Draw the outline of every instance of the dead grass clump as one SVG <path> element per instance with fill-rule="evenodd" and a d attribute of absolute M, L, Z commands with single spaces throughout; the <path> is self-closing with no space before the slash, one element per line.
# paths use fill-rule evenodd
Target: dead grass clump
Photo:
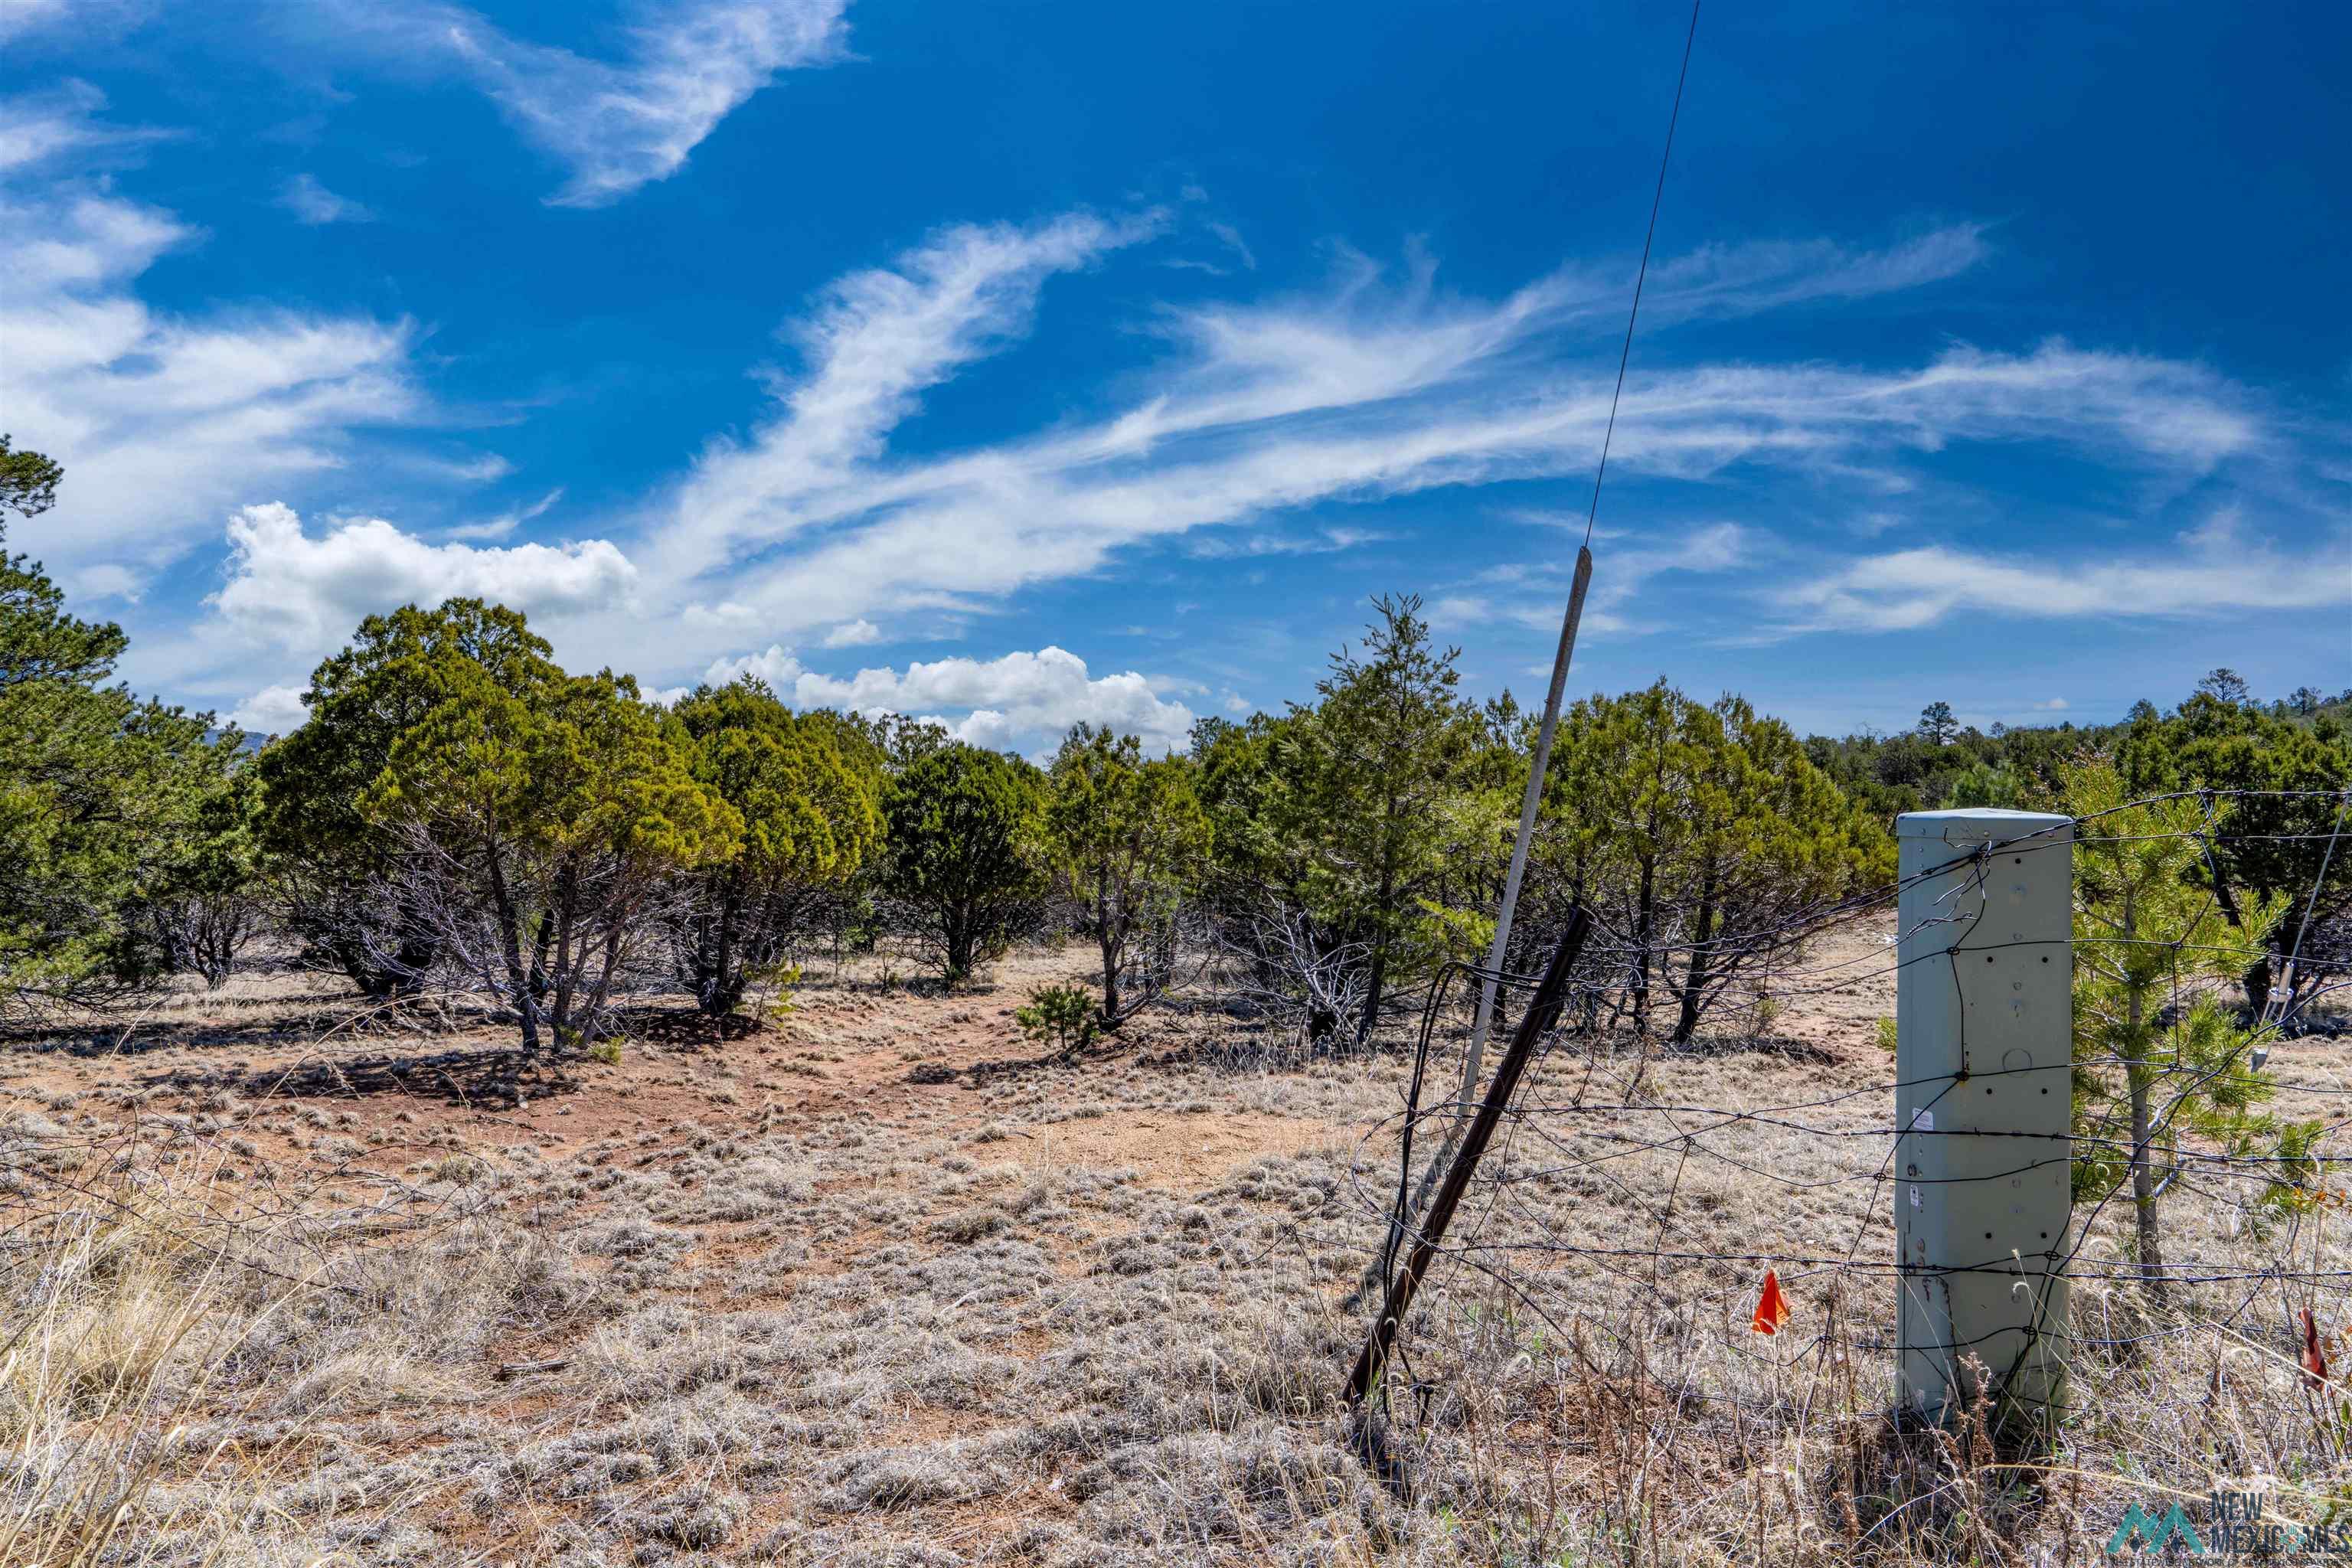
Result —
<path fill-rule="evenodd" d="M 1350 1538 L 1390 1520 L 1396 1508 L 1342 1447 L 1280 1426 L 1267 1426 L 1239 1433 L 1190 1432 L 1125 1447 L 1072 1475 L 1065 1489 L 1084 1507 L 1083 1517 L 1091 1532 L 1108 1542 L 1162 1547 L 1232 1544 L 1297 1548 L 1302 1533 L 1328 1533 L 1316 1526 L 1335 1526 Z"/>
<path fill-rule="evenodd" d="M 988 1205 L 961 1211 L 935 1222 L 928 1228 L 934 1238 L 953 1245 L 967 1245 L 1004 1232 L 1013 1226 L 1013 1218 L 1001 1205 Z"/>
<path fill-rule="evenodd" d="M 1004 1490 L 1009 1478 L 982 1444 L 961 1440 L 929 1447 L 877 1448 L 859 1452 L 835 1465 L 824 1476 L 824 1489 L 818 1496 L 819 1506 L 832 1512 L 903 1510 L 946 1502 L 967 1502 Z"/>
<path fill-rule="evenodd" d="M 691 1249 L 694 1238 L 689 1232 L 658 1225 L 642 1214 L 623 1214 L 591 1226 L 582 1237 L 582 1247 L 589 1253 L 621 1259 L 647 1258 L 664 1261 Z"/>
<path fill-rule="evenodd" d="M 252 1331 L 277 1303 L 250 1315 L 235 1310 L 236 1262 L 222 1252 L 188 1240 L 183 1228 L 203 1201 L 185 1175 L 176 1184 L 147 1187 L 121 1181 L 90 1190 L 88 1203 L 52 1204 L 17 1228 L 19 1245 L 0 1255 L 0 1300 L 6 1304 L 7 1338 L 0 1342 L 0 1562 L 69 1565 L 154 1560 L 163 1540 L 186 1529 L 248 1535 L 243 1521 L 215 1517 L 225 1496 L 257 1489 L 272 1468 L 268 1456 L 195 1440 L 192 1427 L 218 1386 L 228 1382 Z"/>

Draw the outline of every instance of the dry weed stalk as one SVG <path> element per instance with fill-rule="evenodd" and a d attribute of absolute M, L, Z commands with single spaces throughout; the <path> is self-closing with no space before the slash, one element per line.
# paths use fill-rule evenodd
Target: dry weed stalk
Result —
<path fill-rule="evenodd" d="M 225 1443 L 205 1444 L 193 1430 L 210 1411 L 213 1387 L 247 1337 L 261 1328 L 284 1296 L 251 1313 L 228 1310 L 238 1265 L 229 1254 L 183 1238 L 189 1215 L 205 1206 L 192 1181 L 151 1190 L 118 1179 L 98 1191 L 100 1202 L 54 1208 L 20 1226 L 0 1271 L 0 1292 L 15 1325 L 0 1361 L 0 1431 L 10 1471 L 0 1506 L 0 1561 L 66 1567 L 162 1560 L 164 1543 L 218 1502 L 218 1493 L 249 1499 L 272 1464 Z M 220 1562 L 240 1531 L 204 1530 L 211 1540 L 199 1563 Z"/>

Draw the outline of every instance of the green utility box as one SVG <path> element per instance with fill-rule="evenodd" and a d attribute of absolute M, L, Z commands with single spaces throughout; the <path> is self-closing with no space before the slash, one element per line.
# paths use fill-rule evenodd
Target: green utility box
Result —
<path fill-rule="evenodd" d="M 1898 1404 L 1929 1420 L 1946 1421 L 1980 1392 L 1968 1363 L 1973 1356 L 2004 1410 L 2032 1414 L 2063 1401 L 2068 1293 L 2061 1271 L 2071 1216 L 2072 818 L 1990 808 L 1908 813 L 1896 819 L 1899 852 L 1895 1215 L 1900 1251 Z"/>

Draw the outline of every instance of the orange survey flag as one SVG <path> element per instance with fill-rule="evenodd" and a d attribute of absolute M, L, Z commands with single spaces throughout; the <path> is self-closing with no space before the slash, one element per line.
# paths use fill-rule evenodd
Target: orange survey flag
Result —
<path fill-rule="evenodd" d="M 2300 1361 L 2307 1384 L 2315 1387 L 2324 1385 L 2328 1377 L 2328 1365 L 2321 1349 L 2311 1309 L 2304 1308 L 2300 1313 L 2303 1345 Z"/>
<path fill-rule="evenodd" d="M 1778 1280 L 1777 1271 L 1768 1268 L 1763 1279 L 1761 1292 L 1753 1315 L 1752 1325 L 1754 1331 L 1769 1335 L 1777 1333 L 1781 1326 L 1790 1321 L 1790 1310 Z"/>

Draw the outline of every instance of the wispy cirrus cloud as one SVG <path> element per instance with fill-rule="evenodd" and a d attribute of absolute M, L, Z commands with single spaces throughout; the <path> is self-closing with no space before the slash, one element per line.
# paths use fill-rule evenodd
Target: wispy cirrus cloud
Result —
<path fill-rule="evenodd" d="M 2253 534 L 2235 510 L 2225 510 L 2143 557 L 1998 554 L 1937 545 L 1864 557 L 1773 595 L 1778 616 L 1759 635 L 1768 640 L 1816 632 L 1900 632 L 1927 627 L 1962 615 L 2024 619 L 2194 617 L 2352 605 L 2352 524 L 2339 526 L 2311 549 L 2290 549 Z"/>
<path fill-rule="evenodd" d="M 866 481 L 891 431 L 917 409 L 921 393 L 1026 331 L 1040 289 L 1049 276 L 1084 267 L 1156 231 L 1160 216 L 1147 213 L 1119 219 L 1075 213 L 1037 226 L 966 226 L 944 230 L 887 268 L 866 269 L 838 279 L 786 334 L 801 350 L 808 371 L 797 379 L 770 378 L 781 407 L 745 441 L 718 438 L 703 452 L 656 529 L 651 559 L 681 580 L 725 565 L 740 548 L 761 548 L 829 516 L 827 500 Z"/>
<path fill-rule="evenodd" d="M 172 314 L 152 310 L 138 295 L 139 278 L 163 254 L 203 238 L 173 213 L 124 197 L 105 182 L 54 169 L 73 154 L 123 143 L 96 115 L 102 100 L 81 89 L 8 102 L 0 138 L 15 165 L 0 182 L 0 391 L 14 433 L 63 462 L 73 478 L 46 526 L 44 554 L 75 591 L 135 596 L 155 571 L 219 529 L 218 517 L 255 484 L 281 484 L 339 466 L 353 430 L 413 418 L 423 404 L 410 375 L 414 330 L 407 322 L 273 308 Z"/>
<path fill-rule="evenodd" d="M 515 37 L 474 10 L 460 5 L 386 0 L 334 0 L 321 10 L 291 12 L 292 23 L 340 53 L 365 53 L 387 69 L 458 74 L 489 97 L 522 137 L 567 168 L 569 178 L 547 201 L 555 206 L 598 207 L 617 202 L 646 184 L 670 177 L 729 114 L 785 70 L 824 64 L 841 52 L 846 0 L 672 0 L 642 7 L 637 21 L 621 30 L 615 58 L 600 58 Z"/>
<path fill-rule="evenodd" d="M 1445 293 L 1422 257 L 1395 279 L 1349 254 L 1322 293 L 1160 310 L 1142 321 L 1168 352 L 1111 388 L 1100 415 L 1008 440 L 899 455 L 891 442 L 935 385 L 975 370 L 1028 331 L 1052 278 L 1094 266 L 1165 229 L 1156 213 L 944 229 L 887 267 L 852 272 L 821 293 L 785 335 L 802 350 L 798 374 L 769 377 L 772 401 L 745 437 L 716 438 L 609 543 L 618 563 L 588 591 L 546 600 L 557 644 L 633 663 L 651 680 L 749 658 L 789 658 L 794 692 L 912 712 L 952 710 L 876 677 L 829 686 L 784 650 L 919 614 L 984 615 L 1024 587 L 1105 572 L 1129 552 L 1192 535 L 1195 552 L 1238 553 L 1364 539 L 1327 510 L 1435 489 L 1589 475 L 1607 418 L 1614 363 L 1605 318 L 1570 268 L 1488 300 Z M 2050 341 L 2011 352 L 1961 344 L 1897 365 L 1685 362 L 1641 375 L 1625 389 L 1611 471 L 1711 482 L 1748 469 L 1830 488 L 1889 475 L 1958 444 L 2055 443 L 2115 472 L 2189 483 L 2275 451 L 2283 437 L 2258 397 L 2204 366 Z M 1595 631 L 1639 633 L 1642 588 L 1669 572 L 1715 578 L 1767 555 L 1819 588 L 1769 606 L 1776 626 L 1852 626 L 1936 614 L 1931 563 L 1904 552 L 1809 567 L 1767 529 L 1725 517 L 1658 543 L 1618 543 L 1587 619 Z M 1685 270 L 1696 315 L 1863 294 L 1951 275 L 1977 240 L 1949 232 L 1882 252 L 1799 246 L 1748 258 L 1720 253 Z M 1459 583 L 1437 609 L 1548 629 L 1557 620 L 1559 583 Z M 1033 727 L 1066 710 L 973 696 L 958 723 Z M 1276 532 L 1269 524 L 1318 507 L 1312 528 Z M 315 590 L 284 576 L 270 584 L 288 603 Z M 336 597 L 315 618 L 323 626 L 352 606 Z"/>
<path fill-rule="evenodd" d="M 306 172 L 293 176 L 281 185 L 278 203 L 295 216 L 297 222 L 315 227 L 337 223 L 373 222 L 376 215 L 363 205 L 330 192 L 315 176 Z"/>
<path fill-rule="evenodd" d="M 1629 617 L 1626 609 L 1657 576 L 1671 573 L 1717 574 L 1752 564 L 1760 548 L 1754 531 L 1727 521 L 1685 529 L 1673 538 L 1608 547 L 1608 572 L 1595 575 L 1580 629 L 1603 636 L 1652 629 Z M 1485 571 L 1439 595 L 1430 605 L 1431 619 L 1440 626 L 1469 626 L 1504 621 L 1535 631 L 1554 632 L 1560 623 L 1572 574 L 1572 562 L 1544 555 Z"/>
<path fill-rule="evenodd" d="M 1202 537 L 1189 547 L 1189 553 L 1199 559 L 1211 560 L 1336 553 L 1395 538 L 1391 531 L 1361 528 L 1331 526 L 1303 532 L 1279 532 L 1273 530 L 1255 530 L 1235 535 Z"/>
<path fill-rule="evenodd" d="M 103 92 L 83 80 L 69 79 L 52 87 L 0 99 L 0 176 L 24 172 L 65 155 L 103 153 L 120 156 L 146 144 L 172 138 L 173 132 L 156 128 L 110 124 L 96 118 L 106 105 Z"/>
<path fill-rule="evenodd" d="M 1324 294 L 1168 310 L 1146 322 L 1172 350 L 1097 418 L 985 446 L 894 459 L 888 441 L 931 385 L 972 369 L 1026 330 L 1046 280 L 1156 233 L 1157 222 L 1077 216 L 1040 225 L 945 230 L 894 265 L 844 278 L 790 333 L 804 349 L 805 373 L 776 382 L 774 412 L 745 439 L 714 442 L 625 545 L 644 572 L 643 603 L 669 606 L 662 649 L 672 658 L 721 656 L 756 637 L 808 637 L 841 622 L 922 612 L 982 613 L 1028 585 L 1103 572 L 1121 552 L 1198 532 L 1211 553 L 1251 551 L 1265 522 L 1312 507 L 1361 503 L 1431 489 L 1587 474 L 1598 451 L 1613 363 L 1573 268 L 1488 300 L 1446 294 L 1418 256 L 1393 284 L 1364 258 L 1347 254 Z M 1643 375 L 1626 390 L 1612 461 L 1629 474 L 1708 480 L 1745 466 L 1811 477 L 1891 469 L 1958 443 L 2053 441 L 2128 471 L 2195 477 L 2273 440 L 2256 399 L 2219 374 L 2187 363 L 2052 342 L 2014 353 L 1956 345 L 1908 367 L 1700 363 Z M 1884 252 L 1796 246 L 1746 262 L 1713 256 L 1706 276 L 1774 279 L 1745 309 L 1948 275 L 1974 240 L 1955 230 L 1946 240 Z M 1612 579 L 1633 584 L 1672 570 L 1719 573 L 1758 539 L 1751 528 L 1700 530 L 1654 562 L 1632 553 Z M 1639 629 L 1615 586 L 1593 605 L 1595 628 Z M 605 620 L 594 635 L 627 640 L 635 628 Z M 1557 615 L 1528 596 L 1528 625 Z"/>
<path fill-rule="evenodd" d="M 135 26 L 154 9 L 154 0 L 0 0 L 0 41 L 12 43 L 47 37 L 47 42 L 67 37 L 84 41 L 93 38 L 110 38 Z"/>
<path fill-rule="evenodd" d="M 517 528 L 543 515 L 561 501 L 565 492 L 562 487 L 556 487 L 529 504 L 512 508 L 482 521 L 441 529 L 439 536 L 442 540 L 464 542 L 501 540 L 514 532 Z"/>
<path fill-rule="evenodd" d="M 772 553 L 730 577 L 724 606 L 704 606 L 710 624 L 797 625 L 882 607 L 964 607 L 1044 581 L 1096 572 L 1118 550 L 1213 525 L 1239 525 L 1320 502 L 1372 500 L 1433 489 L 1588 472 L 1607 416 L 1607 383 L 1599 374 L 1549 377 L 1532 389 L 1481 381 L 1444 396 L 1387 397 L 1354 409 L 1313 408 L 1120 450 L 1118 424 L 879 472 L 805 498 L 802 526 L 826 525 L 806 547 Z M 2158 467 L 2200 468 L 2255 441 L 2256 426 L 2225 385 L 2184 367 L 2050 345 L 2021 356 L 1957 349 L 1917 369 L 1880 372 L 1822 367 L 1710 367 L 1661 375 L 1627 394 L 1613 460 L 1631 471 L 1707 479 L 1738 464 L 1801 466 L 1845 458 L 1935 450 L 1953 441 L 2057 438 Z"/>
<path fill-rule="evenodd" d="M 1565 375 L 1563 363 L 1618 304 L 1621 290 L 1567 268 L 1492 301 L 1445 294 L 1430 258 L 1417 252 L 1393 284 L 1371 260 L 1342 247 L 1330 288 L 1318 295 L 1207 304 L 1165 312 L 1150 324 L 1175 351 L 1125 407 L 1108 416 L 1023 441 L 916 462 L 887 461 L 887 435 L 915 408 L 920 390 L 969 367 L 1024 330 L 1044 280 L 1155 232 L 1160 219 L 1108 221 L 1083 215 L 1026 228 L 948 229 L 891 268 L 852 275 L 828 291 L 797 331 L 811 369 L 780 387 L 778 413 L 746 442 L 720 441 L 704 454 L 637 552 L 683 599 L 686 622 L 714 636 L 734 627 L 813 625 L 871 608 L 962 608 L 1027 584 L 1096 570 L 1114 550 L 1156 536 L 1252 519 L 1338 497 L 1370 499 L 1431 486 L 1551 474 L 1587 461 L 1604 414 L 1597 384 Z M 1781 249 L 1755 263 L 1718 255 L 1710 276 L 1770 279 L 1784 296 L 1806 257 L 1835 275 L 1815 288 L 1828 293 L 1958 266 L 1874 259 L 1872 252 Z M 1727 409 L 1704 444 L 1711 462 L 1794 441 L 1749 395 L 1750 419 Z M 1650 441 L 1643 460 L 1685 465 L 1703 459 L 1663 438 Z M 1855 387 L 1822 387 L 1819 405 L 1854 402 Z M 1253 550 L 1245 541 L 1202 545 L 1212 552 Z"/>
<path fill-rule="evenodd" d="M 1990 253 L 1986 224 L 1968 223 L 1937 227 L 1883 249 L 1857 249 L 1826 238 L 1709 245 L 1656 268 L 1644 301 L 1648 310 L 1685 319 L 1711 315 L 1742 315 L 1822 300 L 1853 300 L 1904 291 L 1955 277 L 1980 264 Z"/>

